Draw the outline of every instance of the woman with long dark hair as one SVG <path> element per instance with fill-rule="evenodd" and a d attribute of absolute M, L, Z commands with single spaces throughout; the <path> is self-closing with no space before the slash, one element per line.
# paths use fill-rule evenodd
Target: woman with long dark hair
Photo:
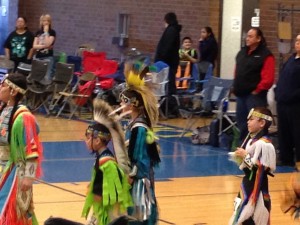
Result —
<path fill-rule="evenodd" d="M 205 27 L 201 29 L 201 32 L 199 42 L 199 48 L 200 58 L 200 62 L 208 62 L 215 66 L 215 62 L 217 58 L 218 52 L 218 45 L 214 35 L 213 31 L 211 27 Z"/>

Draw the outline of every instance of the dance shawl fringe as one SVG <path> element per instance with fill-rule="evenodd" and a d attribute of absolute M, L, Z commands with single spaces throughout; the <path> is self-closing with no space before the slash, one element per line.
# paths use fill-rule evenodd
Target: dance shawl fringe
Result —
<path fill-rule="evenodd" d="M 17 168 L 16 164 L 21 161 L 25 161 L 32 158 L 37 159 L 38 163 L 36 174 L 38 177 L 42 174 L 41 167 L 41 158 L 43 149 L 41 144 L 38 138 L 38 127 L 35 120 L 33 115 L 30 113 L 26 107 L 20 107 L 16 112 L 13 119 L 13 123 L 10 144 L 10 157 L 1 179 L 0 187 L 1 189 L 1 206 L 0 225 L 29 225 L 36 224 L 37 222 L 33 214 L 31 218 L 27 213 L 18 214 L 20 213 L 17 209 L 17 202 L 16 198 L 18 189 L 18 183 Z"/>
<path fill-rule="evenodd" d="M 40 177 L 42 174 L 41 166 L 43 147 L 39 140 L 38 135 L 39 131 L 34 116 L 28 111 L 24 111 L 21 115 L 16 117 L 13 124 L 10 144 L 10 148 L 12 149 L 11 153 L 11 158 L 14 163 L 21 159 L 25 161 L 26 159 L 33 158 L 37 158 L 38 166 L 37 165 L 36 178 Z M 24 151 L 16 151 L 13 149 L 24 149 Z M 17 111 L 15 114 L 19 113 Z"/>
<path fill-rule="evenodd" d="M 100 167 L 104 174 L 110 174 L 103 177 L 103 192 L 102 201 L 98 202 L 94 202 L 94 196 L 92 192 L 92 185 L 89 186 L 88 194 L 86 198 L 85 204 L 82 213 L 82 217 L 88 218 L 89 212 L 92 206 L 93 208 L 94 215 L 98 220 L 98 225 L 105 225 L 109 223 L 109 213 L 114 207 L 119 202 L 121 213 L 126 213 L 127 208 L 132 205 L 131 197 L 129 194 L 130 185 L 129 185 L 126 177 L 123 171 L 119 171 L 122 175 L 122 180 L 120 180 L 118 172 L 115 168 L 117 163 L 113 160 L 109 160 L 102 165 Z M 94 183 L 95 177 L 95 170 L 93 170 L 92 175 L 92 179 L 91 183 Z"/>
<path fill-rule="evenodd" d="M 272 173 L 276 167 L 276 154 L 273 146 L 267 138 L 263 137 L 251 144 L 251 140 L 247 143 L 247 147 L 248 151 L 252 156 L 251 161 L 256 165 L 257 169 L 254 186 L 251 195 L 244 199 L 243 191 L 243 183 L 241 189 L 241 195 L 243 201 L 239 208 L 232 224 L 237 225 L 242 225 L 242 223 L 251 217 L 256 225 L 270 225 L 270 214 L 268 210 L 264 204 L 264 200 L 269 199 L 268 193 L 262 193 L 261 188 L 263 178 L 268 168 Z M 246 165 L 243 161 L 239 168 L 242 170 Z"/>

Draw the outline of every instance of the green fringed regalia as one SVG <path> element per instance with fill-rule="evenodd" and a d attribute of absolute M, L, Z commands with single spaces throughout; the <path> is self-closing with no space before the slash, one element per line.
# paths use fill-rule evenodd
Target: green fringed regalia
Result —
<path fill-rule="evenodd" d="M 119 167 L 115 159 L 111 156 L 104 155 L 99 157 L 99 168 L 103 174 L 102 193 L 102 201 L 95 201 L 94 199 L 93 188 L 97 170 L 93 168 L 91 181 L 89 187 L 88 192 L 82 213 L 83 217 L 87 218 L 92 207 L 93 209 L 93 215 L 97 220 L 99 225 L 107 225 L 111 220 L 110 215 L 113 214 L 119 214 L 117 215 L 125 214 L 128 207 L 132 205 L 131 197 L 129 192 L 130 186 L 127 177 L 124 173 Z"/>

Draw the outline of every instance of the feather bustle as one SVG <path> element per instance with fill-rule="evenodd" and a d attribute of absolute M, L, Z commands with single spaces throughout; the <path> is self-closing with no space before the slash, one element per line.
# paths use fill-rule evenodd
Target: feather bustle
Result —
<path fill-rule="evenodd" d="M 111 134 L 115 155 L 118 163 L 125 173 L 129 173 L 129 161 L 126 149 L 125 148 L 125 138 L 120 124 L 115 115 L 110 115 L 113 111 L 113 110 L 110 105 L 106 102 L 100 99 L 95 99 L 93 103 L 94 109 L 94 120 L 97 122 L 102 124 L 108 128 Z"/>

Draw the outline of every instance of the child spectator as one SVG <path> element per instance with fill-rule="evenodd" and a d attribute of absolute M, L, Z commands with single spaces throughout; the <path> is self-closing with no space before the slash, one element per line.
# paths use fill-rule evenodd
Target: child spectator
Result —
<path fill-rule="evenodd" d="M 182 47 L 179 51 L 180 62 L 177 70 L 176 77 L 177 79 L 183 77 L 187 79 L 182 79 L 181 81 L 177 80 L 176 85 L 177 89 L 187 89 L 189 84 L 188 79 L 192 77 L 193 69 L 193 63 L 197 63 L 198 59 L 197 51 L 196 50 L 192 48 L 192 41 L 190 37 L 184 37 L 182 41 Z M 198 69 L 193 71 L 198 73 Z M 199 75 L 197 75 L 197 76 L 199 80 Z"/>
<path fill-rule="evenodd" d="M 180 61 L 189 61 L 193 63 L 196 63 L 198 60 L 198 55 L 196 49 L 192 48 L 192 39 L 189 37 L 184 37 L 182 41 L 182 47 L 183 48 L 179 49 L 179 53 Z"/>

